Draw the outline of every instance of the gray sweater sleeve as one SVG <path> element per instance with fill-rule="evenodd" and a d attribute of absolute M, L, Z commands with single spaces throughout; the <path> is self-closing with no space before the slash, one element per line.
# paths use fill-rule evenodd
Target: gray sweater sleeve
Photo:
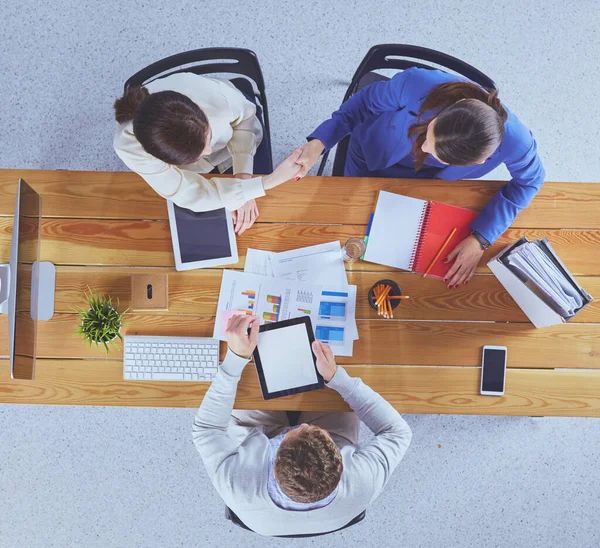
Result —
<path fill-rule="evenodd" d="M 196 415 L 193 427 L 193 441 L 203 461 L 207 471 L 216 488 L 222 496 L 226 495 L 228 485 L 235 472 L 235 468 L 240 464 L 236 462 L 239 447 L 227 434 L 227 429 L 234 403 L 238 384 L 243 370 L 249 360 L 240 357 L 229 350 L 214 380 L 206 393 L 202 403 Z"/>
<path fill-rule="evenodd" d="M 354 454 L 354 462 L 361 470 L 362 474 L 371 473 L 373 489 L 369 502 L 375 500 L 382 491 L 391 475 L 402 459 L 411 441 L 412 433 L 407 423 L 395 409 L 380 395 L 374 391 L 359 378 L 350 377 L 344 368 L 339 366 L 331 381 L 327 384 L 329 388 L 335 389 L 355 412 L 359 418 L 375 435 L 372 441 L 360 447 Z"/>

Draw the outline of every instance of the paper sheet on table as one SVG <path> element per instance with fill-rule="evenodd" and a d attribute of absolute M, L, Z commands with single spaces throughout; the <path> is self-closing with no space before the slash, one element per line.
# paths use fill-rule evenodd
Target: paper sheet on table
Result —
<path fill-rule="evenodd" d="M 310 283 L 323 284 L 318 302 L 313 308 L 320 313 L 315 320 L 312 307 L 298 307 L 297 313 L 310 315 L 317 333 L 316 326 L 320 327 L 318 332 L 325 340 L 330 342 L 334 355 L 352 356 L 353 341 L 359 339 L 356 320 L 356 286 L 347 286 L 347 279 L 339 241 L 278 253 L 248 248 L 244 272 L 279 279 L 281 275 L 292 283 L 308 279 Z M 316 282 L 312 279 L 316 275 Z"/>
<path fill-rule="evenodd" d="M 330 346 L 334 355 L 337 356 L 351 357 L 353 352 L 353 341 L 344 339 L 344 332 L 339 328 L 318 326 L 315 329 L 315 337 L 319 340 Z"/>
<path fill-rule="evenodd" d="M 325 289 L 319 285 L 306 284 L 235 271 L 224 270 L 217 308 L 213 337 L 220 340 L 225 340 L 226 323 L 233 313 L 257 315 L 261 325 L 296 317 L 310 316 L 315 333 L 315 337 L 330 345 L 335 355 L 352 356 L 353 340 L 358 339 L 355 317 L 356 286 L 345 286 Z"/>
<path fill-rule="evenodd" d="M 317 309 L 322 288 L 318 285 L 304 284 L 236 271 L 224 270 L 220 291 L 213 337 L 222 340 L 226 340 L 222 330 L 222 326 L 226 316 L 234 311 L 245 314 L 258 316 L 261 325 L 307 315 L 311 317 L 312 324 L 316 326 L 317 316 Z"/>
<path fill-rule="evenodd" d="M 247 251 L 244 272 L 247 273 L 271 277 L 274 277 L 272 266 L 272 261 L 271 257 L 276 254 L 272 252 L 248 248 Z"/>
<path fill-rule="evenodd" d="M 564 317 L 571 317 L 583 304 L 583 299 L 563 273 L 539 246 L 534 242 L 528 242 L 515 249 L 508 257 L 508 264 L 517 269 L 525 279 L 534 285 L 545 297 L 548 304 Z"/>
<path fill-rule="evenodd" d="M 529 278 L 551 296 L 552 300 L 568 311 L 570 315 L 573 314 L 575 309 L 583 305 L 583 300 L 570 282 L 558 268 L 534 242 L 532 242 L 519 247 L 514 254 L 509 257 L 509 261 L 516 263 L 525 274 Z"/>
<path fill-rule="evenodd" d="M 344 340 L 352 341 L 358 339 L 358 331 L 355 317 L 356 313 L 356 295 L 357 287 L 353 285 L 349 286 L 327 286 L 323 288 L 320 299 L 318 313 L 318 325 L 325 327 L 331 327 L 342 328 L 344 331 Z"/>
<path fill-rule="evenodd" d="M 348 281 L 344 264 L 341 253 L 340 241 L 336 241 L 272 254 L 271 259 L 274 277 L 309 283 L 337 285 L 347 285 Z"/>
<path fill-rule="evenodd" d="M 329 286 L 322 289 L 319 304 L 317 322 L 315 326 L 315 337 L 330 346 L 335 356 L 352 356 L 353 350 L 353 342 L 359 338 L 355 316 L 356 304 L 356 286 L 341 286 L 333 287 Z"/>

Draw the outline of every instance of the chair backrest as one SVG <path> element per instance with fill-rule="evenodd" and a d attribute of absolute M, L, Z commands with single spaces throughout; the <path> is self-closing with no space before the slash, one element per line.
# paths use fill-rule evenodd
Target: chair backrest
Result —
<path fill-rule="evenodd" d="M 261 95 L 265 94 L 265 87 L 263 75 L 256 54 L 250 50 L 239 48 L 203 48 L 173 55 L 158 61 L 137 72 L 126 81 L 124 88 L 125 92 L 129 87 L 144 85 L 155 79 L 182 72 L 191 72 L 198 74 L 232 73 L 243 75 L 254 81 Z"/>
<path fill-rule="evenodd" d="M 352 95 L 367 85 L 378 79 L 388 79 L 375 73 L 376 70 L 392 70 L 401 71 L 412 68 L 436 69 L 450 71 L 465 77 L 482 86 L 489 89 L 497 89 L 496 85 L 492 79 L 471 65 L 457 58 L 435 50 L 418 46 L 402 44 L 381 44 L 372 47 L 366 55 L 355 72 L 342 102 L 347 101 Z M 343 175 L 349 139 L 347 136 L 338 145 L 334 162 L 333 175 Z M 323 157 L 317 174 L 322 176 L 328 157 L 328 152 Z"/>
<path fill-rule="evenodd" d="M 251 89 L 257 104 L 261 109 L 264 126 L 263 146 L 267 146 L 267 152 L 270 163 L 272 164 L 272 159 L 269 115 L 263 75 L 257 56 L 253 51 L 241 48 L 203 48 L 176 54 L 155 62 L 134 74 L 124 83 L 124 93 L 131 87 L 145 85 L 156 79 L 183 72 L 190 72 L 201 75 L 214 74 L 236 74 L 244 77 L 244 82 L 237 79 L 230 80 L 236 87 L 245 93 Z"/>
<path fill-rule="evenodd" d="M 357 524 L 364 520 L 366 516 L 366 509 L 344 526 L 340 528 L 330 532 L 311 534 L 287 535 L 278 536 L 274 538 L 308 538 L 327 535 L 347 528 Z M 255 532 L 244 524 L 241 520 L 227 505 L 225 508 L 225 518 L 237 526 L 248 531 Z"/>

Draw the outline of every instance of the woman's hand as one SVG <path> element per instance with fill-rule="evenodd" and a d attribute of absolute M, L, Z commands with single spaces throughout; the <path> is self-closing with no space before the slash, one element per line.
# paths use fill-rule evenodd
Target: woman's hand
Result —
<path fill-rule="evenodd" d="M 258 342 L 259 326 L 259 319 L 255 316 L 249 316 L 245 315 L 234 315 L 229 319 L 226 332 L 226 337 L 229 349 L 242 358 L 250 358 Z M 251 325 L 250 333 L 248 335 L 248 327 Z"/>
<path fill-rule="evenodd" d="M 482 246 L 474 236 L 470 235 L 457 245 L 450 253 L 447 257 L 444 262 L 448 263 L 454 260 L 454 263 L 444 279 L 444 282 L 448 281 L 448 288 L 452 289 L 463 283 L 467 283 L 472 277 L 483 254 Z"/>
<path fill-rule="evenodd" d="M 255 200 L 254 199 L 247 202 L 237 210 L 232 212 L 232 216 L 235 227 L 236 234 L 240 235 L 252 226 L 258 217 L 259 213 Z"/>
<path fill-rule="evenodd" d="M 303 167 L 298 174 L 297 179 L 304 177 L 315 164 L 323 152 L 325 147 L 322 141 L 318 139 L 313 139 L 301 147 L 301 156 L 296 162 Z"/>
<path fill-rule="evenodd" d="M 276 187 L 291 179 L 296 178 L 301 168 L 301 167 L 297 162 L 301 153 L 301 149 L 297 148 L 281 163 L 280 163 L 270 175 L 263 176 L 263 186 L 265 190 L 268 190 Z"/>
<path fill-rule="evenodd" d="M 315 340 L 312 345 L 313 351 L 317 359 L 317 369 L 326 382 L 331 381 L 337 370 L 337 365 L 331 348 L 327 345 L 318 340 Z"/>

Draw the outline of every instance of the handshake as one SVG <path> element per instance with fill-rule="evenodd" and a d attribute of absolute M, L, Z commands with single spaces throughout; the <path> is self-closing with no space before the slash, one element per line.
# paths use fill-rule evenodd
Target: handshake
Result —
<path fill-rule="evenodd" d="M 272 174 L 263 177 L 263 185 L 265 190 L 272 189 L 289 180 L 294 179 L 297 181 L 304 177 L 317 161 L 324 150 L 324 144 L 319 139 L 313 139 L 302 146 L 297 148 L 274 170 Z"/>
<path fill-rule="evenodd" d="M 317 161 L 320 155 L 324 150 L 324 145 L 319 139 L 315 139 L 298 148 L 297 148 L 280 164 L 275 169 L 271 174 L 263 176 L 262 180 L 263 188 L 265 192 L 274 188 L 292 179 L 299 180 L 304 177 Z M 253 225 L 259 214 L 255 200 L 249 200 L 238 209 L 232 212 L 233 220 L 235 224 L 235 230 L 236 234 L 240 235 Z M 241 174 L 235 176 L 241 178 L 251 178 L 250 174 Z"/>

